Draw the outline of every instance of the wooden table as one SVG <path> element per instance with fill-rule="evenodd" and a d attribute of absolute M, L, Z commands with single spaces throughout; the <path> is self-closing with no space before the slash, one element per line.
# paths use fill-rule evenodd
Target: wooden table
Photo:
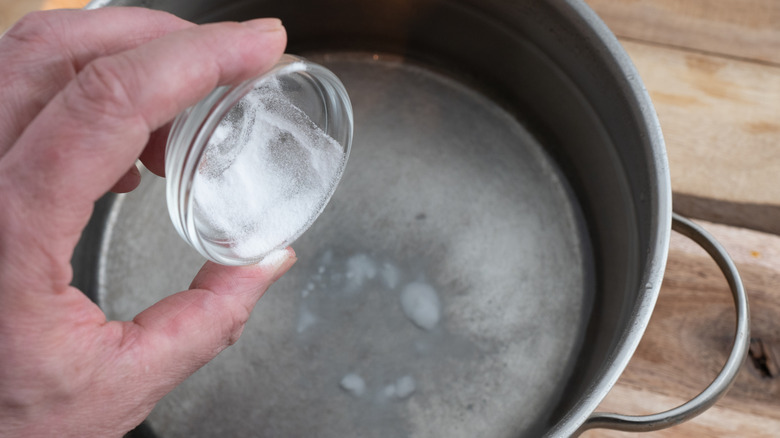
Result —
<path fill-rule="evenodd" d="M 693 420 L 675 428 L 642 435 L 649 437 L 780 437 L 780 236 L 780 126 L 780 0 L 586 0 L 616 33 L 636 65 L 654 101 L 666 139 L 671 168 L 675 209 L 686 215 L 708 221 L 702 224 L 726 246 L 739 267 L 750 299 L 753 339 L 749 356 L 732 390 L 715 407 Z M 728 288 L 714 263 L 702 251 L 679 236 L 674 236 L 665 280 L 650 326 L 627 370 L 599 409 L 629 414 L 654 413 L 677 406 L 696 395 L 715 377 L 728 354 L 733 333 L 734 313 Z M 80 6 L 85 0 L 0 0 L 0 26 L 9 24 L 25 9 Z M 630 434 L 601 430 L 588 432 L 585 437 L 624 437 Z M 9 15 L 1 9 L 17 8 Z"/>
<path fill-rule="evenodd" d="M 668 148 L 676 211 L 709 221 L 702 224 L 722 242 L 738 264 L 750 299 L 753 340 L 749 357 L 731 391 L 716 406 L 694 420 L 674 428 L 644 435 L 650 437 L 780 437 L 780 236 L 780 128 L 780 0 L 586 0 L 618 36 L 635 63 L 656 107 Z M 730 294 L 717 267 L 703 252 L 679 236 L 674 236 L 665 281 L 648 329 L 632 361 L 614 389 L 603 402 L 600 409 L 630 414 L 653 413 L 675 407 L 696 395 L 716 376 L 729 351 L 734 323 Z M 630 434 L 607 431 L 591 431 L 586 437 L 624 437 Z"/>

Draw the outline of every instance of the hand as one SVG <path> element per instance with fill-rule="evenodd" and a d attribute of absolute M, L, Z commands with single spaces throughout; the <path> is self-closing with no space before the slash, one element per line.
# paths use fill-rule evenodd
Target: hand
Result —
<path fill-rule="evenodd" d="M 216 86 L 240 81 L 269 69 L 283 53 L 287 37 L 278 19 L 197 26 L 164 13 L 141 9 L 109 8 L 92 11 L 55 11 L 28 15 L 0 39 L 0 437 L 103 437 L 120 436 L 140 423 L 162 396 L 236 340 L 261 294 L 296 261 L 293 252 L 287 249 L 287 258 L 274 264 L 236 268 L 206 263 L 191 285 L 192 289 L 168 297 L 127 322 L 107 321 L 103 312 L 80 291 L 70 286 L 72 272 L 69 259 L 96 202 L 107 190 L 128 191 L 138 186 L 140 175 L 134 164 L 139 155 L 149 169 L 162 174 L 165 127 L 180 111 L 202 99 Z"/>

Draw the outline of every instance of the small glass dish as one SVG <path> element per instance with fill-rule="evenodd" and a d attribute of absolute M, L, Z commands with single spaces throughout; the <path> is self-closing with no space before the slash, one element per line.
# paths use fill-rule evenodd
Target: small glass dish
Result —
<path fill-rule="evenodd" d="M 246 265 L 259 262 L 268 254 L 289 245 L 308 229 L 325 208 L 342 176 L 350 152 L 353 132 L 352 104 L 342 83 L 333 73 L 321 66 L 291 55 L 285 55 L 269 72 L 234 86 L 219 87 L 199 103 L 180 114 L 173 123 L 166 148 L 167 205 L 172 222 L 182 238 L 207 259 L 226 265 Z"/>

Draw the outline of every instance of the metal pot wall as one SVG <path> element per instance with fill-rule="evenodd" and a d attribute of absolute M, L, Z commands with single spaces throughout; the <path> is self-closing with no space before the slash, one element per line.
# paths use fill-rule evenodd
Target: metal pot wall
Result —
<path fill-rule="evenodd" d="M 302 261 L 262 300 L 241 342 L 163 401 L 144 428 L 162 437 L 219 433 L 236 436 L 569 436 L 595 426 L 647 431 L 678 423 L 706 409 L 727 389 L 746 353 L 747 303 L 736 272 L 719 246 L 680 217 L 674 227 L 697 240 L 718 259 L 734 290 L 739 320 L 734 350 L 719 379 L 696 400 L 668 413 L 638 418 L 592 413 L 626 366 L 647 325 L 661 284 L 672 223 L 670 180 L 662 136 L 653 107 L 629 59 L 605 25 L 581 1 L 431 0 L 117 0 L 93 2 L 89 7 L 133 5 L 165 10 L 196 22 L 280 16 L 289 32 L 288 51 L 324 64 L 341 77 L 354 101 L 356 122 L 353 156 L 336 196 L 318 223 L 295 245 Z M 103 199 L 75 259 L 77 279 L 113 317 L 128 317 L 160 296 L 139 294 L 138 290 L 169 291 L 184 287 L 200 261 L 178 242 L 167 221 L 159 183 L 149 178 L 133 196 Z M 442 323 L 426 332 L 391 314 L 402 289 L 421 284 L 436 290 L 442 302 Z M 399 376 L 416 375 L 415 393 L 407 398 L 380 395 Z M 339 389 L 340 377 L 361 370 L 367 390 L 360 394 Z M 319 289 L 332 291 L 329 297 L 312 298 Z"/>

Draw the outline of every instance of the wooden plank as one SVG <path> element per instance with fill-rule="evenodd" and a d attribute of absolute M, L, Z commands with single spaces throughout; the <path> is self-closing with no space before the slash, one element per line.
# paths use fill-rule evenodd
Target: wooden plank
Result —
<path fill-rule="evenodd" d="M 693 420 L 671 428 L 659 431 L 637 434 L 606 430 L 597 430 L 589 431 L 582 435 L 583 438 L 722 438 L 730 437 L 747 438 L 777 438 L 780 427 L 780 421 L 751 413 L 726 408 L 716 405 L 700 416 Z M 603 407 L 612 411 L 624 411 L 640 412 L 649 410 L 659 412 L 679 404 L 680 400 L 676 398 L 664 396 L 651 391 L 621 385 L 614 388 L 609 400 Z"/>
<path fill-rule="evenodd" d="M 632 360 L 616 386 L 603 402 L 599 410 L 631 414 L 650 414 L 676 407 L 696 395 L 714 379 L 729 353 L 734 328 L 734 312 L 730 293 L 718 268 L 703 251 L 690 241 L 678 235 L 673 235 L 669 263 L 659 299 L 649 326 Z M 687 423 L 667 430 L 641 435 L 649 437 L 767 437 L 780 435 L 780 324 L 780 292 L 776 287 L 780 282 L 780 237 L 726 226 L 704 223 L 705 228 L 714 234 L 727 249 L 737 264 L 749 296 L 752 322 L 752 356 L 742 368 L 735 384 L 726 396 L 712 409 Z M 585 437 L 628 437 L 626 433 L 599 430 L 587 433 Z"/>
<path fill-rule="evenodd" d="M 0 0 L 0 33 L 4 32 L 27 13 L 41 9 L 80 8 L 87 4 L 89 0 Z"/>
<path fill-rule="evenodd" d="M 0 0 L 0 33 L 4 32 L 8 28 L 25 14 L 37 10 L 41 5 L 43 0 L 27 0 L 23 1 L 17 0 Z"/>
<path fill-rule="evenodd" d="M 691 201 L 698 199 L 711 199 L 721 201 L 712 208 L 723 208 L 724 201 L 755 206 L 780 207 L 780 66 L 749 62 L 624 40 L 623 44 L 636 66 L 651 96 L 662 126 L 669 156 L 673 188 L 676 193 L 695 197 Z M 721 215 L 718 219 L 736 225 L 744 225 L 769 231 L 779 231 L 777 214 L 761 219 L 766 227 L 739 221 L 740 208 L 731 211 L 712 210 Z M 686 202 L 688 198 L 680 197 L 675 201 Z M 747 219 L 757 219 L 754 215 Z"/>
<path fill-rule="evenodd" d="M 780 64 L 780 2 L 773 0 L 585 0 L 618 36 L 738 57 Z"/>
<path fill-rule="evenodd" d="M 45 10 L 48 9 L 73 8 L 81 8 L 85 6 L 90 0 L 45 0 L 41 8 Z"/>

